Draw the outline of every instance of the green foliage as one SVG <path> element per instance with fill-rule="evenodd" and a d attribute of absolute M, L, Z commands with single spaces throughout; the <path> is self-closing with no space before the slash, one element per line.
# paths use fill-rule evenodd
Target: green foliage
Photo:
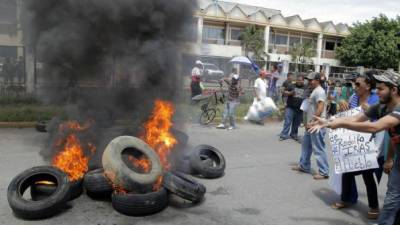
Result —
<path fill-rule="evenodd" d="M 400 31 L 400 16 L 395 19 L 390 19 L 381 14 L 370 21 L 363 23 L 356 23 L 352 29 L 351 27 L 351 34 L 342 41 L 342 45 L 336 49 L 337 56 L 346 66 L 360 66 L 371 67 L 380 69 L 397 68 L 400 60 L 400 51 L 397 47 L 400 42 L 400 38 L 394 35 Z"/>
<path fill-rule="evenodd" d="M 62 115 L 62 107 L 39 106 L 27 105 L 23 106 L 21 105 L 19 106 L 10 106 L 0 107 L 0 122 L 33 122 L 39 120 L 49 120 L 53 117 L 57 115 Z"/>
<path fill-rule="evenodd" d="M 0 98 L 0 106 L 13 105 L 36 105 L 40 103 L 32 96 L 25 96 L 21 97 L 11 96 L 3 96 L 1 97 Z"/>
<path fill-rule="evenodd" d="M 264 34 L 264 30 L 260 28 L 258 28 L 254 25 L 248 25 L 244 30 L 240 37 L 243 46 L 245 50 L 245 54 L 248 58 L 251 51 L 253 54 L 253 59 L 258 60 L 262 60 L 265 55 L 265 45 Z"/>
<path fill-rule="evenodd" d="M 313 46 L 312 43 L 299 43 L 292 46 L 289 52 L 292 58 L 292 63 L 293 61 L 296 65 L 296 71 L 298 71 L 298 63 L 305 63 L 311 59 L 313 57 L 315 57 L 316 53 L 316 51 Z"/>

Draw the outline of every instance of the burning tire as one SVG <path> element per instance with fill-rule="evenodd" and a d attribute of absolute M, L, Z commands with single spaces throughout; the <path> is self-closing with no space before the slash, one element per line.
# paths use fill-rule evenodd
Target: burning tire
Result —
<path fill-rule="evenodd" d="M 62 206 L 66 203 L 70 196 L 70 184 L 67 175 L 57 168 L 49 166 L 41 166 L 39 167 L 34 167 L 23 172 L 16 176 L 11 182 L 8 187 L 7 197 L 10 206 L 15 214 L 19 217 L 26 219 L 38 219 L 50 217 L 58 212 Z M 50 181 L 56 184 L 56 190 L 49 196 L 37 201 L 24 199 L 23 195 L 26 190 L 35 183 L 43 180 Z"/>
<path fill-rule="evenodd" d="M 171 192 L 176 195 L 187 200 L 189 200 L 195 203 L 200 202 L 203 198 L 206 191 L 206 190 L 205 186 L 199 183 L 195 180 L 181 173 L 177 172 L 171 173 L 173 172 L 168 172 L 164 174 L 163 182 L 163 186 Z"/>
<path fill-rule="evenodd" d="M 42 200 L 48 197 L 54 193 L 57 188 L 56 184 L 46 181 L 44 182 L 39 182 L 32 185 L 30 191 L 31 189 L 31 196 L 32 200 L 37 201 Z M 70 196 L 68 200 L 69 201 L 73 200 L 79 197 L 83 192 L 82 184 L 82 180 L 77 180 L 79 181 L 70 182 L 70 189 L 69 187 Z"/>
<path fill-rule="evenodd" d="M 193 151 L 190 157 L 190 162 L 193 169 L 198 173 L 205 178 L 217 178 L 223 176 L 226 165 L 225 159 L 221 152 L 217 149 L 211 146 L 207 145 L 198 145 Z"/>
<path fill-rule="evenodd" d="M 123 188 L 128 191 L 134 191 L 140 193 L 145 193 L 152 189 L 152 187 L 162 173 L 162 168 L 160 160 L 156 152 L 151 147 L 141 140 L 137 138 L 128 136 L 120 136 L 111 141 L 104 151 L 102 158 L 102 162 L 105 174 L 113 183 L 115 185 Z M 141 157 L 145 157 L 150 165 L 147 171 L 140 170 L 126 159 L 135 154 L 141 154 Z"/>
<path fill-rule="evenodd" d="M 113 192 L 112 195 L 112 205 L 115 210 L 123 214 L 130 216 L 143 216 L 153 214 L 159 212 L 168 206 L 168 194 L 165 188 L 162 187 L 157 191 L 144 194 L 125 193 Z"/>
<path fill-rule="evenodd" d="M 174 149 L 180 150 L 185 148 L 187 144 L 189 137 L 186 133 L 176 129 L 172 128 L 171 131 L 171 132 L 178 142 Z"/>
<path fill-rule="evenodd" d="M 101 169 L 96 169 L 89 172 L 85 174 L 83 182 L 86 190 L 86 193 L 91 197 L 97 198 L 104 197 L 110 197 L 113 190 L 113 188 L 110 181 L 104 176 L 104 169 L 100 168 Z"/>

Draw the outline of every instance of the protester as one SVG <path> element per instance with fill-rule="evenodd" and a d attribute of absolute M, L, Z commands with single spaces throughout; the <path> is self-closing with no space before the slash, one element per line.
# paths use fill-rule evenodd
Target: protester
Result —
<path fill-rule="evenodd" d="M 201 61 L 199 60 L 198 59 L 195 63 L 195 67 L 192 69 L 191 76 L 191 97 L 193 98 L 194 96 L 201 95 L 202 93 L 202 89 L 200 84 L 201 80 L 201 77 L 203 73 L 203 65 Z"/>
<path fill-rule="evenodd" d="M 290 72 L 289 74 L 288 72 L 287 79 L 283 82 L 281 91 L 282 97 L 283 102 L 286 107 L 286 101 L 288 96 L 284 93 L 287 89 L 289 85 L 293 85 L 294 78 L 294 74 Z"/>
<path fill-rule="evenodd" d="M 332 129 L 343 128 L 361 132 L 376 133 L 387 129 L 391 138 L 391 147 L 388 152 L 384 167 L 385 172 L 390 173 L 388 182 L 386 195 L 384 201 L 383 207 L 380 213 L 378 221 L 378 225 L 393 225 L 395 220 L 396 214 L 400 208 L 400 156 L 393 160 L 393 149 L 395 149 L 397 157 L 400 155 L 400 75 L 394 72 L 387 71 L 380 75 L 373 75 L 377 82 L 377 92 L 380 104 L 373 105 L 364 113 L 349 117 L 337 118 L 328 120 L 323 118 L 317 117 L 310 127 L 309 132 L 316 132 L 320 129 L 327 127 Z"/>
<path fill-rule="evenodd" d="M 283 86 L 284 88 L 284 96 L 287 96 L 285 115 L 284 123 L 282 132 L 280 134 L 280 141 L 286 140 L 290 137 L 298 142 L 298 129 L 302 120 L 303 115 L 300 107 L 302 103 L 303 99 L 304 89 L 304 79 L 302 75 L 299 75 L 296 80 L 296 84 L 293 86 L 292 81 L 293 74 L 289 73 L 288 76 L 287 82 L 285 82 Z M 288 134 L 290 130 L 290 135 Z"/>
<path fill-rule="evenodd" d="M 311 154 L 314 152 L 317 162 L 319 169 L 318 173 L 312 177 L 317 180 L 326 179 L 329 177 L 329 167 L 326 152 L 325 139 L 324 141 L 326 130 L 321 128 L 318 132 L 311 133 L 306 130 L 302 141 L 302 150 L 299 165 L 292 168 L 294 170 L 306 173 L 310 173 L 311 169 Z M 307 79 L 308 79 L 313 90 L 309 98 L 309 101 L 307 109 L 307 114 L 306 118 L 307 124 L 305 123 L 306 129 L 310 128 L 310 123 L 314 120 L 314 116 L 325 118 L 326 114 L 326 95 L 324 90 L 320 84 L 320 76 L 317 72 L 313 72 L 308 74 Z"/>
<path fill-rule="evenodd" d="M 279 79 L 282 79 L 282 64 L 277 64 L 279 65 L 274 65 L 272 66 L 271 77 L 269 78 L 268 97 L 272 98 L 272 99 L 277 105 L 279 98 L 279 93 L 278 95 L 279 90 L 277 84 Z"/>
<path fill-rule="evenodd" d="M 260 102 L 267 98 L 268 87 L 267 76 L 270 75 L 265 70 L 261 70 L 259 73 L 259 78 L 256 79 L 254 83 L 254 93 L 256 101 Z M 264 123 L 263 118 L 259 118 L 262 120 L 257 121 L 252 120 L 250 121 L 255 122 L 261 125 Z M 249 120 L 249 113 L 248 114 L 248 115 L 244 117 L 244 120 Z M 250 110 L 252 106 L 251 105 L 249 111 L 250 113 Z"/>
<path fill-rule="evenodd" d="M 239 75 L 236 68 L 233 68 L 230 77 L 222 80 L 220 82 L 224 81 L 228 84 L 229 88 L 228 95 L 228 100 L 225 104 L 222 121 L 217 127 L 217 128 L 221 129 L 225 129 L 225 124 L 227 121 L 228 118 L 229 120 L 230 125 L 227 130 L 231 130 L 236 128 L 235 117 L 235 113 L 236 109 L 240 102 L 239 99 L 240 94 L 241 90 L 239 78 Z"/>
<path fill-rule="evenodd" d="M 370 209 L 368 212 L 367 217 L 370 219 L 377 219 L 379 214 L 379 206 L 378 199 L 377 186 L 374 179 L 374 174 L 377 169 L 371 169 L 362 171 L 343 173 L 342 176 L 342 188 L 341 201 L 336 203 L 332 204 L 332 208 L 337 209 L 345 208 L 351 205 L 356 203 L 358 197 L 355 179 L 355 176 L 362 175 L 366 187 L 369 207 Z M 363 110 L 367 110 L 371 105 L 375 105 L 379 102 L 379 98 L 373 91 L 375 88 L 375 82 L 372 73 L 367 73 L 363 75 L 356 78 L 355 85 L 355 92 L 353 97 L 351 98 L 352 102 L 349 103 L 350 109 L 355 108 L 361 106 Z"/>
<path fill-rule="evenodd" d="M 337 112 L 336 98 L 338 94 L 336 89 L 335 84 L 332 80 L 329 80 L 328 82 L 327 97 L 328 101 L 327 108 L 328 117 L 331 116 L 335 115 Z"/>
<path fill-rule="evenodd" d="M 359 74 L 360 73 L 354 73 L 347 75 L 345 78 L 345 83 L 342 87 L 341 90 L 341 94 L 339 98 L 339 111 L 346 111 L 350 108 L 348 103 L 349 103 L 350 98 L 354 93 L 354 82 L 357 76 L 358 78 Z"/>

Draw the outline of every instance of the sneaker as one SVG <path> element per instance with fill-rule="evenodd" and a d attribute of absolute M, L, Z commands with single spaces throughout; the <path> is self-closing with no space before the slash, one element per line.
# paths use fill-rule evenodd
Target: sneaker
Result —
<path fill-rule="evenodd" d="M 217 129 L 225 129 L 225 125 L 223 124 L 219 124 L 217 127 Z"/>
<path fill-rule="evenodd" d="M 298 136 L 290 136 L 293 140 L 298 141 L 299 141 L 299 140 Z"/>
<path fill-rule="evenodd" d="M 227 129 L 230 130 L 236 129 L 234 128 L 236 127 L 231 126 Z"/>
<path fill-rule="evenodd" d="M 326 175 L 317 174 L 312 177 L 316 180 L 320 180 L 327 179 L 330 177 Z"/>

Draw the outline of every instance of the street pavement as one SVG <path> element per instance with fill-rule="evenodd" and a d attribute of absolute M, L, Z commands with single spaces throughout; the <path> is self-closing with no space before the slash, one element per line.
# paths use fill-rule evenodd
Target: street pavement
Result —
<path fill-rule="evenodd" d="M 131 217 L 125 216 L 113 210 L 110 202 L 104 201 L 95 201 L 84 195 L 69 203 L 69 207 L 64 212 L 49 219 L 33 221 L 26 221 L 16 218 L 8 205 L 7 198 L 7 187 L 12 178 L 20 172 L 30 167 L 45 164 L 38 153 L 45 143 L 47 138 L 47 134 L 39 133 L 32 129 L 0 129 L 0 146 L 1 151 L 0 164 L 0 225 L 65 225 L 69 224 L 82 225 L 176 225 L 205 225 L 222 224 L 231 225 L 325 225 L 376 224 L 366 218 L 368 206 L 365 188 L 361 177 L 357 177 L 357 181 L 359 193 L 359 203 L 350 209 L 340 210 L 334 210 L 330 208 L 330 204 L 339 198 L 330 188 L 327 180 L 314 181 L 310 174 L 295 172 L 290 169 L 298 160 L 301 149 L 300 144 L 292 140 L 279 141 L 277 135 L 280 131 L 281 123 L 268 123 L 263 126 L 248 124 L 239 124 L 237 130 L 217 130 L 215 126 L 205 127 L 193 124 L 187 125 L 187 131 L 190 137 L 188 149 L 199 144 L 209 144 L 219 148 L 226 158 L 227 165 L 225 174 L 222 178 L 209 180 L 197 179 L 207 187 L 205 199 L 201 204 L 194 205 L 177 197 L 172 196 L 170 200 L 170 206 L 160 213 L 144 217 Z M 385 174 L 378 188 L 381 207 L 386 189 L 387 176 Z M 312 168 L 316 168 L 314 157 Z"/>

